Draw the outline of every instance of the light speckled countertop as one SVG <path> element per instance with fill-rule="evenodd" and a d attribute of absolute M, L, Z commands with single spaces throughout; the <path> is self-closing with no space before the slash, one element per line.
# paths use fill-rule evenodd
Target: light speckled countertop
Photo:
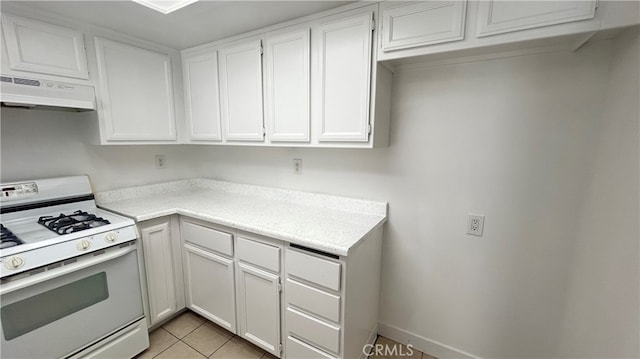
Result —
<path fill-rule="evenodd" d="M 347 256 L 350 248 L 355 246 L 371 231 L 384 223 L 387 217 L 387 203 L 360 200 L 334 196 L 240 184 L 207 179 L 190 179 L 151 185 L 128 188 L 97 193 L 96 200 L 99 207 L 142 221 L 174 214 L 179 214 L 309 247 L 331 253 Z"/>

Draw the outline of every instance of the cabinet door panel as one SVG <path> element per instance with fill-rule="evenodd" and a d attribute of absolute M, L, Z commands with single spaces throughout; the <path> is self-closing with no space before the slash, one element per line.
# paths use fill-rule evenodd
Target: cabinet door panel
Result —
<path fill-rule="evenodd" d="M 234 274 L 233 260 L 221 257 L 185 243 L 186 270 L 187 302 L 188 307 L 230 331 L 235 333 L 236 329 L 235 310 Z"/>
<path fill-rule="evenodd" d="M 218 68 L 217 51 L 203 55 L 183 58 L 185 89 L 185 106 L 190 139 L 195 140 L 222 140 L 220 113 Z"/>
<path fill-rule="evenodd" d="M 102 104 L 106 139 L 115 141 L 124 140 L 176 140 L 172 75 L 170 59 L 168 55 L 100 38 L 95 38 L 100 86 L 100 100 Z"/>
<path fill-rule="evenodd" d="M 168 317 L 177 310 L 177 304 L 175 287 L 169 222 L 165 222 L 160 224 L 141 228 L 140 230 L 142 239 L 149 300 L 150 321 L 152 325 Z"/>
<path fill-rule="evenodd" d="M 316 122 L 320 125 L 318 141 L 343 141 L 366 142 L 368 138 L 371 68 L 372 12 L 362 15 L 321 24 L 317 28 L 315 32 L 315 38 L 318 49 L 317 79 L 315 83 L 318 88 L 316 92 L 316 106 L 314 111 L 318 117 Z"/>
<path fill-rule="evenodd" d="M 477 36 L 480 37 L 509 32 L 582 20 L 594 18 L 596 1 L 499 1 L 491 0 L 479 2 L 477 29 Z"/>
<path fill-rule="evenodd" d="M 225 138 L 227 140 L 250 141 L 262 141 L 264 137 L 262 91 L 261 40 L 251 40 L 224 48 L 219 51 L 220 71 L 220 89 L 222 116 Z"/>
<path fill-rule="evenodd" d="M 464 39 L 464 24 L 466 9 L 466 0 L 456 0 L 454 1 L 426 1 L 399 5 L 392 2 L 383 3 L 382 17 L 383 27 L 382 47 L 384 51 L 402 49 Z"/>
<path fill-rule="evenodd" d="M 288 33 L 273 35 L 268 34 L 266 41 L 266 121 L 268 125 L 269 137 L 270 141 L 300 141 L 309 142 L 310 110 L 310 52 L 309 35 L 310 31 L 308 28 Z"/>
<path fill-rule="evenodd" d="M 239 335 L 279 357 L 280 331 L 280 307 L 279 276 L 272 274 L 242 263 L 238 263 L 238 267 L 239 315 Z"/>
<path fill-rule="evenodd" d="M 83 34 L 75 30 L 18 17 L 2 14 L 2 25 L 8 53 L 9 65 L 11 69 L 54 75 L 84 79 L 89 79 L 84 43 Z"/>

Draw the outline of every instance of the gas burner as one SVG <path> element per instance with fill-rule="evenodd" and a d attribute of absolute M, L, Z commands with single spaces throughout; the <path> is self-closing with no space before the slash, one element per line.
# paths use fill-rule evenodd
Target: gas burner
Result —
<path fill-rule="evenodd" d="M 73 213 L 68 215 L 62 214 L 58 216 L 43 216 L 39 218 L 38 223 L 44 226 L 58 234 L 62 235 L 102 226 L 110 223 L 109 221 L 90 213 L 78 210 Z"/>
<path fill-rule="evenodd" d="M 19 245 L 25 243 L 21 240 L 16 236 L 8 229 L 7 229 L 4 225 L 0 224 L 0 235 L 1 233 L 0 242 L 0 249 L 3 249 Z"/>

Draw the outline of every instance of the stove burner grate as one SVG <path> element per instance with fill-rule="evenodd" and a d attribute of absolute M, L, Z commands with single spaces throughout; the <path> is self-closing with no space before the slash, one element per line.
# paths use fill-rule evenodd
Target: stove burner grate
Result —
<path fill-rule="evenodd" d="M 19 245 L 25 243 L 21 240 L 16 236 L 8 229 L 4 226 L 5 225 L 0 224 L 0 249 L 3 249 Z"/>
<path fill-rule="evenodd" d="M 110 223 L 109 221 L 90 213 L 78 210 L 73 213 L 68 215 L 62 214 L 58 216 L 43 216 L 39 218 L 38 223 L 44 226 L 58 234 L 62 235 L 102 226 Z"/>

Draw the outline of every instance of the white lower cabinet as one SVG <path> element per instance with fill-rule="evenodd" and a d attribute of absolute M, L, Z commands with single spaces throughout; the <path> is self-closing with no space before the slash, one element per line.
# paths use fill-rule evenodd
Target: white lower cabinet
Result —
<path fill-rule="evenodd" d="M 276 356 L 280 356 L 280 296 L 279 285 L 280 277 L 246 264 L 238 263 L 238 283 L 239 305 L 238 305 L 240 325 L 238 334 L 242 337 L 261 347 Z"/>
<path fill-rule="evenodd" d="M 235 332 L 236 328 L 235 313 L 234 278 L 234 264 L 233 260 L 225 258 L 186 243 L 184 245 L 185 257 L 186 299 L 187 307 L 230 331 Z"/>
<path fill-rule="evenodd" d="M 184 307 L 184 294 L 182 276 L 182 263 L 179 253 L 179 237 L 172 235 L 172 221 L 176 220 L 165 216 L 159 219 L 146 221 L 138 223 L 142 244 L 142 248 L 145 267 L 145 273 L 148 304 L 148 318 L 150 327 L 155 325 L 172 316 Z"/>
<path fill-rule="evenodd" d="M 250 233 L 182 216 L 179 222 L 183 255 L 186 307 L 279 358 L 364 358 L 363 347 L 374 342 L 377 336 L 377 322 L 382 228 L 375 229 L 344 257 Z M 167 272 L 171 267 L 166 263 L 171 246 L 166 244 L 170 237 L 169 223 L 153 223 L 141 229 L 144 243 L 154 241 L 145 255 L 154 255 L 155 259 L 147 262 L 147 273 L 151 280 L 150 289 L 159 299 L 152 300 L 152 315 L 156 322 L 176 311 L 169 289 L 171 275 Z"/>
<path fill-rule="evenodd" d="M 238 268 L 237 281 L 238 311 L 239 329 L 237 334 L 261 347 L 270 353 L 279 357 L 281 344 L 280 337 L 280 310 L 281 306 L 280 293 L 281 289 L 280 274 L 280 246 L 269 244 L 238 236 L 237 242 Z"/>
<path fill-rule="evenodd" d="M 182 218 L 181 223 L 181 233 L 183 245 L 186 303 L 188 308 L 232 332 L 236 333 L 236 309 L 234 268 L 232 234 Z"/>

